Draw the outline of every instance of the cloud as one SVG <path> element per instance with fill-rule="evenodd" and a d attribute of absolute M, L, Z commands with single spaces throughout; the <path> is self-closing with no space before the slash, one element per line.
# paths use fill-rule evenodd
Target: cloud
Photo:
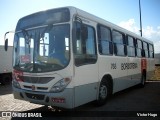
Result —
<path fill-rule="evenodd" d="M 157 27 L 157 29 L 155 29 L 151 26 L 147 26 L 146 28 L 143 28 L 143 32 L 144 36 L 150 39 L 158 39 L 160 36 L 160 26 Z"/>
<path fill-rule="evenodd" d="M 157 26 L 157 28 L 155 28 L 151 26 L 147 26 L 143 28 L 142 27 L 142 31 L 143 37 L 144 37 L 152 41 L 153 41 L 154 45 L 155 53 L 160 53 L 160 26 Z M 137 34 L 140 35 L 139 26 L 138 28 L 134 19 L 128 19 L 130 20 L 120 22 L 118 25 L 124 28 Z"/>
<path fill-rule="evenodd" d="M 135 32 L 137 33 L 135 34 L 139 34 L 139 28 L 137 27 L 134 19 L 130 19 L 127 21 L 123 21 L 118 24 L 120 26 L 130 31 Z"/>

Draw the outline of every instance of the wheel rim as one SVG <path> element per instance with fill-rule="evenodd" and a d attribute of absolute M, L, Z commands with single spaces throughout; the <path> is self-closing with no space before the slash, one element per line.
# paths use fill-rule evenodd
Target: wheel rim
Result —
<path fill-rule="evenodd" d="M 102 99 L 106 99 L 107 95 L 107 87 L 104 85 L 103 84 L 100 88 L 100 93 L 99 91 L 100 95 L 101 100 Z"/>

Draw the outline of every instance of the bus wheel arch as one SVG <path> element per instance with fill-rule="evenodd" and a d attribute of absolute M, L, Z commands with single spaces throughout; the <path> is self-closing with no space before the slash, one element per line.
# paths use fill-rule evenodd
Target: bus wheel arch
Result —
<path fill-rule="evenodd" d="M 112 95 L 113 89 L 113 81 L 111 75 L 105 75 L 100 82 L 99 86 L 98 97 L 96 101 L 96 104 L 99 106 L 104 105 L 109 97 Z"/>

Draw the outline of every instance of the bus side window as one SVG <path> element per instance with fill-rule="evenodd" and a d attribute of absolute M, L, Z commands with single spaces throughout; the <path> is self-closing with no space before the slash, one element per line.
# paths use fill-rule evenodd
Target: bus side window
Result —
<path fill-rule="evenodd" d="M 136 49 L 137 57 L 142 57 L 142 41 L 138 39 L 137 40 L 136 45 Z"/>
<path fill-rule="evenodd" d="M 148 43 L 144 42 L 143 43 L 143 48 L 146 59 L 147 58 L 149 57 L 148 51 L 149 53 L 148 47 Z"/>
<path fill-rule="evenodd" d="M 111 32 L 110 28 L 102 26 L 103 25 L 98 25 L 98 39 L 99 53 L 103 55 L 112 55 L 113 53 L 113 45 L 111 39 Z"/>
<path fill-rule="evenodd" d="M 154 52 L 153 45 L 151 44 L 149 44 L 149 54 L 150 58 L 154 58 Z"/>
<path fill-rule="evenodd" d="M 75 64 L 78 66 L 86 64 L 94 64 L 97 60 L 96 44 L 95 31 L 93 27 L 76 22 L 76 37 L 73 43 L 75 58 Z M 83 37 L 83 34 L 86 34 L 86 33 L 83 32 L 82 25 L 86 27 L 85 32 L 86 30 L 87 34 L 86 37 Z"/>
<path fill-rule="evenodd" d="M 136 53 L 135 48 L 135 41 L 134 43 L 135 39 L 133 37 L 129 36 L 127 36 L 127 42 L 128 40 L 127 44 L 128 42 L 127 51 L 129 57 L 135 57 L 136 55 L 135 51 Z"/>
<path fill-rule="evenodd" d="M 126 56 L 127 52 L 126 47 L 125 35 L 117 31 L 113 30 L 112 32 L 112 36 L 114 44 L 114 51 L 115 55 L 120 56 Z"/>

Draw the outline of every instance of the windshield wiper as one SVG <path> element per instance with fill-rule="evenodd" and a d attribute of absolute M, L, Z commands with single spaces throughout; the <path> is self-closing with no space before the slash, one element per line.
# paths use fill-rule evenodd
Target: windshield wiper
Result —
<path fill-rule="evenodd" d="M 51 25 L 48 25 L 41 34 L 41 38 L 44 38 L 44 35 L 46 31 L 50 31 L 53 27 L 52 23 Z"/>

